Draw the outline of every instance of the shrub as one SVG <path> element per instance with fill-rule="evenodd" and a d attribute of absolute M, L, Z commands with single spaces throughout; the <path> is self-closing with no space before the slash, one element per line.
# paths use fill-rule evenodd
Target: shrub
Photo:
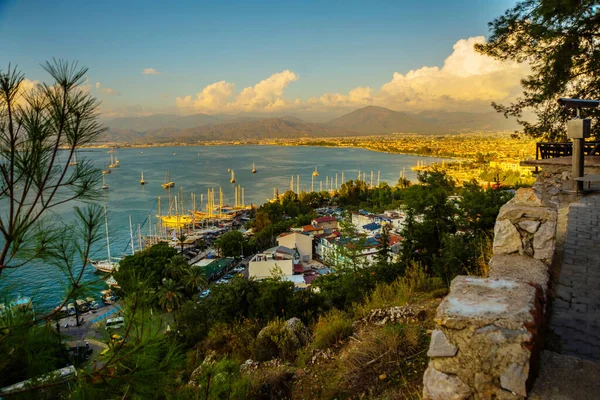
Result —
<path fill-rule="evenodd" d="M 227 356 L 237 360 L 245 360 L 252 357 L 254 350 L 254 343 L 257 336 L 261 329 L 260 324 L 255 320 L 245 319 L 239 322 L 231 324 L 221 323 L 215 324 L 210 330 L 207 337 L 203 342 L 203 346 L 206 351 L 215 353 L 219 356 Z"/>
<path fill-rule="evenodd" d="M 389 284 L 378 284 L 363 304 L 360 304 L 355 307 L 355 317 L 360 318 L 365 317 L 371 310 L 403 305 L 417 297 L 439 297 L 445 295 L 447 290 L 441 278 L 429 276 L 422 267 L 416 263 L 410 263 L 407 267 L 404 276 Z"/>
<path fill-rule="evenodd" d="M 286 361 L 292 361 L 295 357 L 298 350 L 302 345 L 302 338 L 284 320 L 276 319 L 269 323 L 266 327 L 261 330 L 256 339 L 255 346 L 255 359 L 259 361 L 265 361 L 276 358 L 280 358 Z"/>
<path fill-rule="evenodd" d="M 319 318 L 314 330 L 314 337 L 312 345 L 314 348 L 321 349 L 334 345 L 345 339 L 352 334 L 353 331 L 352 322 L 345 313 L 336 309 L 334 309 Z"/>

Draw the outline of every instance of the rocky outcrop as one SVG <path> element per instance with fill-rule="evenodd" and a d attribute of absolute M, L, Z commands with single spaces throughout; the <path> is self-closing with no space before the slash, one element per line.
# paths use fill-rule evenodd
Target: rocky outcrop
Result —
<path fill-rule="evenodd" d="M 438 307 L 435 319 L 436 328 L 433 332 L 428 355 L 430 359 L 424 378 L 423 399 L 437 400 L 448 399 L 520 399 L 525 398 L 532 379 L 537 370 L 541 344 L 547 290 L 549 282 L 548 268 L 553 257 L 557 216 L 556 210 L 533 189 L 519 189 L 515 197 L 501 208 L 495 225 L 494 255 L 489 264 L 489 274 L 487 278 L 460 276 L 453 279 L 449 294 Z"/>

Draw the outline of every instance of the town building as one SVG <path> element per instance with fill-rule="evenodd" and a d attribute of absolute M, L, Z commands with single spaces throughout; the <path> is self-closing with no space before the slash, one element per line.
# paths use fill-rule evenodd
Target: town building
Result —
<path fill-rule="evenodd" d="M 298 252 L 300 257 L 300 261 L 307 262 L 312 261 L 313 257 L 313 238 L 306 234 L 295 232 L 288 232 L 286 233 L 282 233 L 277 239 L 277 244 L 291 249 L 296 249 Z"/>
<path fill-rule="evenodd" d="M 300 255 L 298 251 L 284 246 L 277 246 L 266 250 L 261 253 L 254 255 L 249 262 L 248 269 L 249 278 L 263 279 L 273 277 L 277 275 L 290 276 L 294 274 L 294 270 L 298 271 L 303 270 L 300 260 Z"/>

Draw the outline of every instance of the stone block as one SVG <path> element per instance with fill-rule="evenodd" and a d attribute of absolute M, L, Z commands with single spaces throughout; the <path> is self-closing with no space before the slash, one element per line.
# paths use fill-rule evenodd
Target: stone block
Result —
<path fill-rule="evenodd" d="M 514 198 L 512 200 L 515 205 L 526 206 L 540 207 L 544 205 L 540 191 L 536 190 L 533 188 L 521 188 L 516 191 Z"/>
<path fill-rule="evenodd" d="M 528 220 L 523 220 L 518 223 L 519 228 L 520 228 L 524 230 L 529 233 L 535 233 L 539 227 L 541 223 L 540 221 Z"/>
<path fill-rule="evenodd" d="M 543 222 L 550 220 L 557 221 L 557 214 L 556 210 L 546 207 L 535 207 L 516 205 L 510 202 L 502 206 L 499 212 L 497 220 L 503 220 L 507 219 L 512 221 L 514 224 L 524 219 L 531 220 L 539 220 Z"/>
<path fill-rule="evenodd" d="M 542 223 L 540 227 L 537 231 L 534 236 L 533 242 L 534 256 L 537 259 L 545 259 L 552 258 L 554 253 L 555 248 L 556 226 L 556 221 L 549 220 L 549 221 Z"/>
<path fill-rule="evenodd" d="M 449 342 L 445 335 L 442 331 L 436 329 L 432 333 L 430 345 L 427 355 L 429 357 L 451 357 L 455 356 L 459 349 L 456 346 Z"/>
<path fill-rule="evenodd" d="M 528 378 L 529 372 L 529 365 L 520 365 L 515 363 L 511 363 L 502 373 L 500 376 L 500 382 L 502 388 L 518 395 L 525 397 L 527 396 L 527 388 L 526 386 Z"/>
<path fill-rule="evenodd" d="M 458 400 L 469 399 L 471 395 L 471 391 L 470 387 L 460 380 L 457 376 L 445 374 L 438 371 L 430 364 L 425 372 L 423 381 L 424 385 L 423 392 L 423 400 Z"/>
<path fill-rule="evenodd" d="M 536 303 L 536 289 L 528 284 L 506 279 L 492 279 L 464 276 L 458 276 L 452 281 L 449 295 L 439 305 L 435 319 L 439 326 L 451 329 L 463 329 L 468 326 L 475 329 L 489 325 L 493 325 L 509 329 L 522 329 L 524 325 L 534 324 L 533 313 Z"/>
<path fill-rule="evenodd" d="M 497 220 L 494 229 L 494 237 L 493 248 L 494 254 L 506 254 L 515 253 L 523 250 L 522 245 L 521 237 L 518 231 L 510 220 Z"/>
<path fill-rule="evenodd" d="M 540 261 L 531 257 L 514 254 L 502 254 L 493 256 L 489 263 L 489 278 L 507 279 L 530 284 L 539 289 L 546 295 L 549 283 L 549 274 L 547 265 Z"/>
<path fill-rule="evenodd" d="M 435 319 L 438 330 L 442 331 L 449 342 L 458 347 L 458 351 L 454 357 L 436 357 L 430 359 L 430 366 L 439 372 L 456 377 L 471 388 L 474 398 L 520 398 L 529 380 L 530 372 L 536 369 L 541 341 L 540 330 L 543 319 L 543 309 L 540 290 L 529 284 L 515 280 L 459 276 L 453 280 L 449 294 L 442 302 L 438 308 Z M 514 265 L 510 260 L 521 260 L 521 256 L 499 257 L 494 261 L 496 272 L 505 266 L 508 270 Z M 534 265 L 540 261 L 533 260 Z"/>

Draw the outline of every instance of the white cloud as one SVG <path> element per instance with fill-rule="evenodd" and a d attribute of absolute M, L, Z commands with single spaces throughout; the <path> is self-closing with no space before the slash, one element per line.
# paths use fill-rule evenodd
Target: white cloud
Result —
<path fill-rule="evenodd" d="M 159 75 L 163 73 L 161 72 L 160 72 L 153 68 L 144 68 L 142 72 L 142 74 L 149 75 Z"/>
<path fill-rule="evenodd" d="M 101 88 L 101 92 L 108 95 L 116 95 L 116 96 L 120 95 L 120 92 L 119 92 L 114 89 L 107 87 L 103 88 Z"/>
<path fill-rule="evenodd" d="M 298 80 L 298 75 L 288 70 L 286 70 L 275 74 L 253 86 L 244 88 L 240 93 L 234 95 L 235 85 L 234 83 L 224 81 L 216 82 L 207 86 L 193 97 L 191 95 L 176 98 L 176 105 L 181 108 L 201 112 L 232 112 L 247 111 L 268 112 L 287 108 L 290 105 L 282 99 L 285 88 L 292 82 Z"/>
<path fill-rule="evenodd" d="M 358 86 L 347 93 L 327 93 L 304 100 L 298 99 L 288 100 L 284 99 L 284 91 L 290 83 L 300 79 L 294 72 L 287 70 L 275 74 L 251 87 L 247 87 L 237 94 L 234 94 L 235 87 L 234 83 L 223 81 L 217 82 L 207 86 L 194 96 L 177 97 L 175 105 L 187 112 L 205 112 L 210 113 L 250 111 L 254 112 L 291 111 L 325 111 L 353 109 L 369 105 L 376 105 L 402 111 L 419 111 L 431 109 L 441 109 L 451 111 L 483 111 L 490 110 L 490 101 L 508 102 L 512 100 L 521 93 L 520 80 L 529 73 L 529 65 L 510 62 L 503 62 L 477 53 L 474 49 L 475 43 L 484 43 L 484 37 L 473 37 L 460 40 L 454 44 L 452 53 L 446 58 L 442 66 L 425 66 L 405 73 L 395 72 L 391 80 L 377 89 Z"/>
<path fill-rule="evenodd" d="M 118 91 L 109 87 L 102 87 L 101 83 L 100 82 L 96 82 L 95 84 L 95 88 L 100 90 L 103 93 L 109 95 L 114 95 L 118 96 L 121 94 Z M 87 79 L 86 77 L 86 81 L 87 83 Z"/>

